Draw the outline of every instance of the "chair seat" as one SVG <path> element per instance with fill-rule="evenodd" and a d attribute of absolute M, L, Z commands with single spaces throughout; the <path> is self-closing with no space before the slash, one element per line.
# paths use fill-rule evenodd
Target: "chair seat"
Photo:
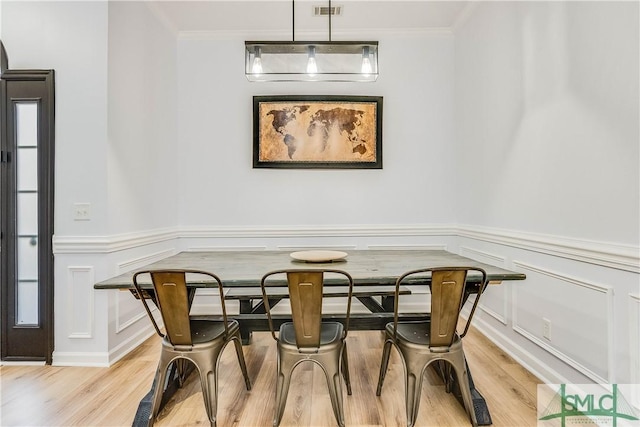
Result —
<path fill-rule="evenodd" d="M 415 322 L 399 322 L 397 328 L 397 336 L 400 341 L 404 341 L 409 343 L 428 347 L 430 344 L 430 322 L 417 321 Z M 385 326 L 386 332 L 392 337 L 394 332 L 392 321 Z M 460 341 L 460 340 L 456 333 L 452 346 Z M 451 346 L 441 347 L 444 348 L 448 348 Z"/>
<path fill-rule="evenodd" d="M 321 346 L 340 341 L 343 335 L 344 328 L 341 322 L 321 322 L 320 344 Z M 281 325 L 279 332 L 279 338 L 282 343 L 295 346 L 296 344 L 295 332 L 293 322 L 286 322 Z"/>
<path fill-rule="evenodd" d="M 429 341 L 430 323 L 422 321 L 417 321 L 415 322 L 399 322 L 397 328 L 397 335 L 399 339 L 412 343 L 429 346 L 430 339 Z M 385 331 L 393 337 L 394 329 L 394 324 L 391 322 L 386 324 Z"/>
<path fill-rule="evenodd" d="M 225 334 L 225 330 L 223 321 L 209 320 L 190 320 L 191 336 L 193 344 L 199 344 L 211 341 L 212 340 Z M 229 334 L 232 335 L 239 329 L 238 322 L 235 320 L 228 320 Z"/>

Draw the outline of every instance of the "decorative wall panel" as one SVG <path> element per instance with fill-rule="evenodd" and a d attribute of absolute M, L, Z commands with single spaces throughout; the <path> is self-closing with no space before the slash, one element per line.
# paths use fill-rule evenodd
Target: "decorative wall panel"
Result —
<path fill-rule="evenodd" d="M 610 286 L 597 284 L 575 277 L 570 277 L 542 268 L 520 262 L 514 262 L 516 269 L 527 274 L 527 279 L 523 286 L 513 286 L 513 329 L 517 332 L 596 382 L 609 382 L 613 375 L 613 290 Z"/>
<path fill-rule="evenodd" d="M 508 313 L 509 289 L 510 283 L 504 283 L 497 285 L 489 285 L 482 296 L 478 308 L 505 325 L 507 324 Z M 460 255 L 479 261 L 493 265 L 505 268 L 505 258 L 500 256 L 483 251 L 463 246 L 460 246 Z M 519 284 L 515 282 L 515 287 Z"/>
<path fill-rule="evenodd" d="M 140 320 L 147 317 L 147 315 L 143 308 L 141 303 L 128 291 L 117 291 L 115 294 L 115 333 L 117 334 L 134 324 Z M 135 258 L 118 263 L 117 268 L 117 274 L 121 274 L 154 262 L 158 261 L 175 253 L 175 249 L 168 249 L 144 256 Z M 157 308 L 152 304 L 151 306 L 152 312 L 156 312 Z"/>
<path fill-rule="evenodd" d="M 90 266 L 69 266 L 67 270 L 67 306 L 65 310 L 67 314 L 67 326 L 68 338 L 77 339 L 89 339 L 93 338 L 94 312 L 94 301 L 93 297 L 94 293 L 93 286 L 94 282 L 94 269 Z"/>

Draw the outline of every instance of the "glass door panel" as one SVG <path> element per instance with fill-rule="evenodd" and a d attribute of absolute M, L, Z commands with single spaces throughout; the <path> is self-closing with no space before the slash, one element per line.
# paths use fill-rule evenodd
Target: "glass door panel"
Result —
<path fill-rule="evenodd" d="M 15 217 L 17 233 L 17 246 L 18 266 L 17 275 L 16 310 L 15 325 L 20 326 L 35 326 L 39 325 L 38 242 L 38 126 L 39 121 L 38 114 L 39 103 L 32 101 L 20 101 L 15 103 L 16 137 L 16 149 L 15 153 L 17 169 L 17 211 Z"/>

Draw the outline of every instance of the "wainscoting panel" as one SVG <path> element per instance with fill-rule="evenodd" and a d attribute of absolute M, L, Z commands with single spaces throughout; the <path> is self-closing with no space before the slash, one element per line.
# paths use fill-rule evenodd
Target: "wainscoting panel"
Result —
<path fill-rule="evenodd" d="M 115 295 L 115 333 L 118 334 L 142 319 L 146 319 L 147 315 L 142 306 L 141 302 L 134 297 L 129 291 L 118 291 Z M 144 266 L 175 254 L 175 249 L 167 249 L 147 255 L 130 259 L 117 264 L 117 273 L 118 275 Z M 152 312 L 156 312 L 157 308 L 151 303 Z"/>
<path fill-rule="evenodd" d="M 211 246 L 195 246 L 191 245 L 185 250 L 188 252 L 204 252 L 227 251 L 259 251 L 266 250 L 268 247 L 260 245 L 252 246 L 217 246 L 219 245 Z"/>
<path fill-rule="evenodd" d="M 93 296 L 94 292 L 93 288 L 94 280 L 94 268 L 90 266 L 69 266 L 67 270 L 67 279 L 68 289 L 66 290 L 68 303 L 66 308 L 67 320 L 67 336 L 71 339 L 89 339 L 93 338 L 94 326 L 94 301 Z"/>
<path fill-rule="evenodd" d="M 129 291 L 116 291 L 115 296 L 115 332 L 117 335 L 138 321 L 147 317 L 147 315 L 142 306 L 141 302 L 134 297 Z M 152 304 L 150 307 L 153 312 L 157 311 L 157 308 Z"/>
<path fill-rule="evenodd" d="M 278 250 L 295 252 L 295 251 L 316 250 L 331 250 L 348 251 L 357 249 L 357 245 L 288 245 L 278 245 L 277 248 Z"/>
<path fill-rule="evenodd" d="M 449 250 L 474 259 L 526 273 L 526 280 L 489 287 L 482 299 L 475 323 L 485 333 L 522 363 L 555 384 L 572 380 L 603 382 L 613 379 L 619 383 L 640 382 L 640 294 L 636 286 L 640 264 L 638 246 L 575 239 L 529 232 L 460 224 L 375 224 L 371 225 L 281 226 L 226 226 L 172 227 L 128 234 L 85 236 L 55 236 L 53 241 L 56 258 L 56 349 L 54 361 L 77 365 L 111 363 L 126 353 L 153 332 L 139 302 L 129 294 L 93 290 L 94 274 L 98 281 L 158 260 L 179 251 L 213 251 L 281 249 L 290 251 L 322 247 L 345 250 L 362 249 L 424 249 Z M 202 313 L 220 312 L 211 290 L 200 290 L 194 302 L 193 312 Z M 400 307 L 405 311 L 417 311 L 418 301 L 429 297 L 428 292 L 410 296 Z M 549 339 L 543 338 L 543 319 L 550 320 Z M 237 303 L 228 302 L 229 313 L 237 312 Z M 616 316 L 613 315 L 613 284 L 616 292 Z"/>
<path fill-rule="evenodd" d="M 409 244 L 397 245 L 387 244 L 385 245 L 381 244 L 367 245 L 367 249 L 372 250 L 447 250 L 447 244 Z"/>
<path fill-rule="evenodd" d="M 478 308 L 504 325 L 507 325 L 508 317 L 508 305 L 509 299 L 508 294 L 510 285 L 507 281 L 499 285 L 489 285 L 483 294 L 480 301 Z M 482 262 L 499 267 L 506 268 L 506 258 L 492 253 L 464 246 L 461 246 L 459 250 L 460 255 Z"/>
<path fill-rule="evenodd" d="M 527 274 L 526 283 L 521 286 L 513 286 L 513 330 L 538 345 L 596 382 L 609 382 L 613 376 L 613 290 L 610 286 L 591 283 L 581 279 L 560 274 L 543 268 L 520 262 L 514 261 L 515 268 Z"/>
<path fill-rule="evenodd" d="M 133 258 L 125 261 L 123 261 L 117 264 L 117 275 L 142 267 L 151 263 L 156 262 L 167 257 L 172 255 L 176 253 L 175 249 L 171 248 L 140 257 Z"/>
<path fill-rule="evenodd" d="M 216 289 L 210 288 L 212 289 L 198 289 L 191 308 L 191 315 L 214 315 L 222 313 L 221 309 L 219 293 L 217 287 Z M 226 301 L 225 306 L 228 315 L 229 314 L 239 313 L 239 303 L 236 301 Z"/>

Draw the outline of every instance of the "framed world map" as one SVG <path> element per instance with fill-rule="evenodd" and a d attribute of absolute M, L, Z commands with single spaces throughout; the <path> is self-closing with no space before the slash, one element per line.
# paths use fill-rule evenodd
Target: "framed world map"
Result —
<path fill-rule="evenodd" d="M 365 168 L 382 169 L 382 97 L 364 96 L 253 96 L 253 168 Z"/>

